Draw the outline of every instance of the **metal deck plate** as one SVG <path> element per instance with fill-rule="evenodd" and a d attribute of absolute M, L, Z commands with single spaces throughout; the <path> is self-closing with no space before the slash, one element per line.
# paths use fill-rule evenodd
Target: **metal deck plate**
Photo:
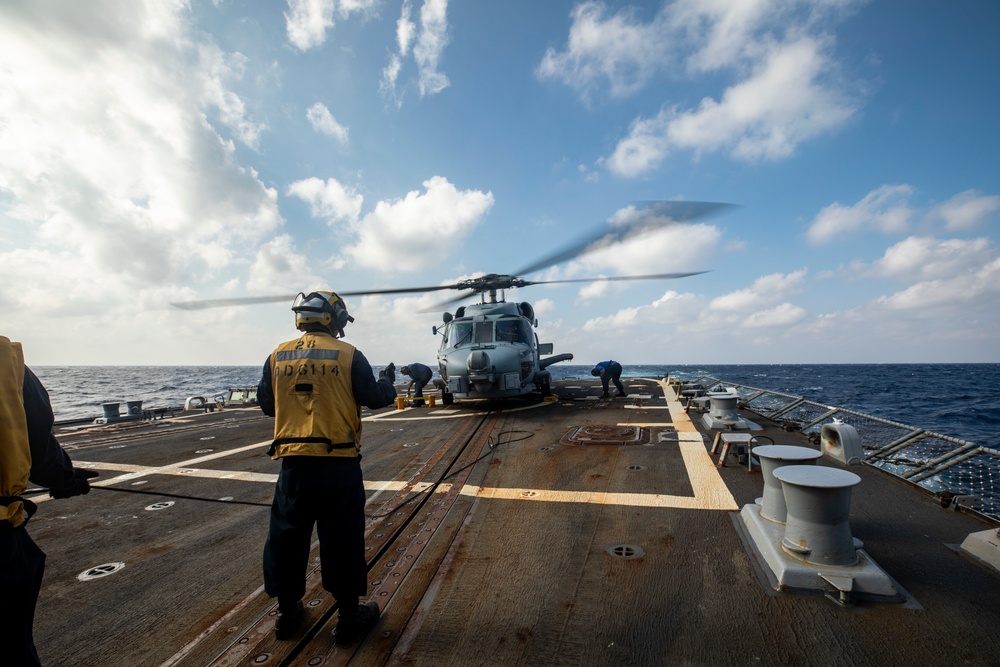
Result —
<path fill-rule="evenodd" d="M 560 441 L 566 444 L 587 445 L 635 445 L 644 443 L 648 437 L 647 430 L 637 426 L 625 425 L 590 425 L 572 428 Z"/>

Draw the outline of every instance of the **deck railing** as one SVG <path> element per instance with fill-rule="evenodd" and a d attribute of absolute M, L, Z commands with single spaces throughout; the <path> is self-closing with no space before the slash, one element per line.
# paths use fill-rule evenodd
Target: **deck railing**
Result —
<path fill-rule="evenodd" d="M 860 436 L 865 453 L 864 463 L 916 484 L 939 497 L 943 504 L 963 508 L 1000 523 L 1000 451 L 955 438 L 843 408 L 821 404 L 801 397 L 729 382 L 708 375 L 685 381 L 698 383 L 709 389 L 720 386 L 731 387 L 737 392 L 741 407 L 774 421 L 788 428 L 801 431 L 818 444 L 822 426 L 835 418 L 854 427 Z"/>

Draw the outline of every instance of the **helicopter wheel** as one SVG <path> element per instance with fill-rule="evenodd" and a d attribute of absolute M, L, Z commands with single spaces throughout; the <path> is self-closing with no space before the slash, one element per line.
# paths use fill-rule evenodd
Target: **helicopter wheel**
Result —
<path fill-rule="evenodd" d="M 454 402 L 454 395 L 450 392 L 442 392 L 442 405 L 452 405 Z"/>
<path fill-rule="evenodd" d="M 551 387 L 549 382 L 544 382 L 539 385 L 539 389 L 542 397 L 544 398 L 552 395 L 551 392 Z"/>

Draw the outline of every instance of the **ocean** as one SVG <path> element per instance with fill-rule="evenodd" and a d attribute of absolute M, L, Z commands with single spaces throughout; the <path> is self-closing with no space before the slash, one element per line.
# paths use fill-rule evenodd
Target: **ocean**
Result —
<path fill-rule="evenodd" d="M 846 408 L 1000 450 L 1000 364 L 798 364 L 786 365 L 625 365 L 624 377 L 676 375 L 684 379 L 707 375 L 729 382 L 790 394 L 828 405 Z M 209 400 L 226 395 L 229 387 L 256 385 L 260 377 L 261 366 L 44 366 L 31 368 L 48 389 L 57 421 L 97 418 L 103 414 L 101 403 L 142 400 L 144 408 L 181 407 L 189 396 L 203 396 Z M 550 366 L 554 379 L 590 378 L 589 366 L 557 364 Z"/>

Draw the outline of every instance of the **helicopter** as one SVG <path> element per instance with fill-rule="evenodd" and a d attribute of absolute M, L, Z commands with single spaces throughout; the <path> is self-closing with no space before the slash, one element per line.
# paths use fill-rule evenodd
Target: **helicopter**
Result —
<path fill-rule="evenodd" d="M 612 222 L 612 229 L 602 226 L 569 245 L 538 260 L 511 274 L 487 274 L 444 285 L 337 292 L 340 297 L 353 296 L 418 293 L 458 289 L 459 295 L 436 305 L 432 310 L 437 310 L 479 295 L 479 303 L 460 306 L 452 313 L 447 311 L 442 314 L 443 325 L 432 327 L 432 334 L 441 337 L 437 358 L 441 381 L 435 381 L 442 394 L 442 403 L 449 406 L 456 399 L 485 399 L 517 397 L 538 392 L 544 398 L 551 395 L 551 373 L 548 369 L 552 364 L 573 359 L 573 353 L 553 354 L 554 344 L 540 342 L 535 331 L 538 321 L 530 302 L 507 302 L 505 290 L 543 284 L 675 279 L 699 275 L 706 271 L 529 281 L 524 276 L 589 253 L 669 226 L 690 223 L 722 212 L 732 206 L 728 204 L 688 201 L 652 201 L 628 205 Z M 175 302 L 170 305 L 187 310 L 277 302 L 288 302 L 300 295 L 276 295 Z"/>

